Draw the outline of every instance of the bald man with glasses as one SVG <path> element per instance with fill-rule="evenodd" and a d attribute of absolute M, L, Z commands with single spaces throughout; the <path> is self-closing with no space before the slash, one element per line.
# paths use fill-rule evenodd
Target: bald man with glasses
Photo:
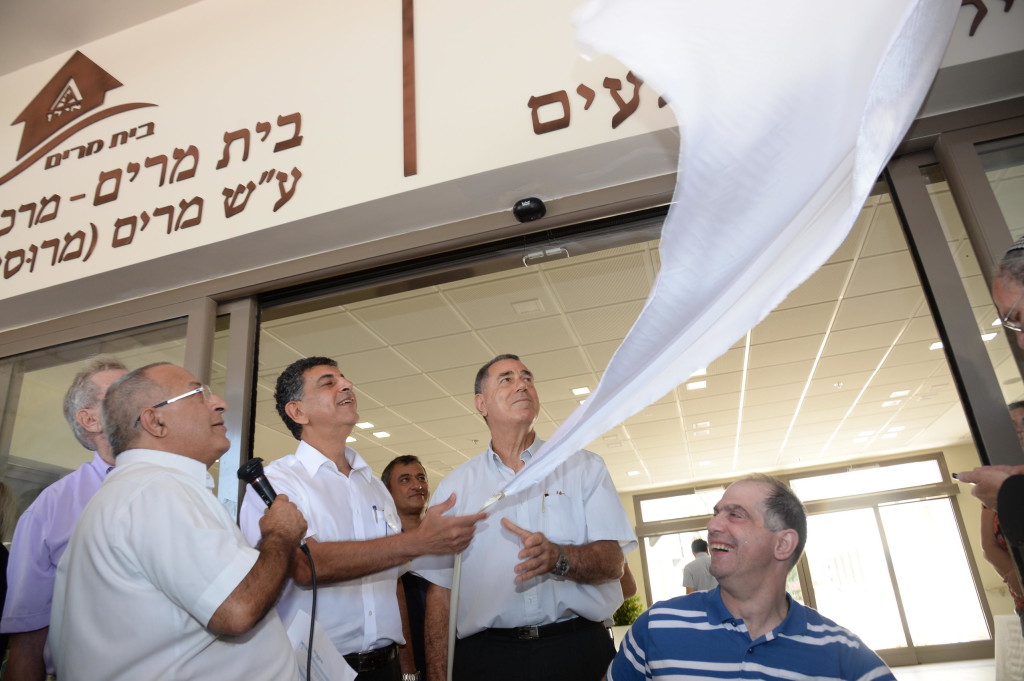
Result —
<path fill-rule="evenodd" d="M 111 385 L 102 405 L 105 429 L 118 464 L 84 510 L 58 569 L 50 634 L 57 675 L 63 681 L 102 681 L 177 678 L 299 679 L 298 662 L 283 626 L 272 606 L 280 594 L 297 547 L 307 528 L 304 517 L 285 495 L 279 495 L 259 523 L 263 539 L 258 548 L 251 548 L 223 505 L 212 493 L 213 482 L 207 470 L 229 447 L 223 416 L 227 404 L 182 367 L 161 362 L 133 371 Z"/>

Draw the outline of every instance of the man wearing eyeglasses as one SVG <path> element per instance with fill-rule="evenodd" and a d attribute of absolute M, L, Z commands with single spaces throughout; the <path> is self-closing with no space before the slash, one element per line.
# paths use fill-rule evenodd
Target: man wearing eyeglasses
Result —
<path fill-rule="evenodd" d="M 89 361 L 82 371 L 76 375 L 64 398 L 64 415 L 78 442 L 93 453 L 91 461 L 44 489 L 20 517 L 13 538 L 7 572 L 8 596 L 5 603 L 0 631 L 10 634 L 9 655 L 3 678 L 13 681 L 40 681 L 53 672 L 52 660 L 45 648 L 57 565 L 66 548 L 75 524 L 82 510 L 114 466 L 115 461 L 103 429 L 101 410 L 102 401 L 109 386 L 128 371 L 119 360 L 108 357 L 98 357 Z"/>
<path fill-rule="evenodd" d="M 419 678 L 407 640 L 403 590 L 398 579 L 410 561 L 418 556 L 456 553 L 466 547 L 482 514 L 450 517 L 442 515 L 455 503 L 455 495 L 427 512 L 416 530 L 403 532 L 392 496 L 366 463 L 346 442 L 359 419 L 354 387 L 332 358 L 310 357 L 294 361 L 278 377 L 274 396 L 278 413 L 299 444 L 295 452 L 270 463 L 264 471 L 277 492 L 287 492 L 310 522 L 307 546 L 314 560 L 318 587 L 316 620 L 358 676 L 356 681 L 399 681 Z M 288 625 L 299 612 L 311 613 L 311 573 L 305 559 L 295 560 L 291 581 L 277 607 L 282 618 Z M 257 542 L 261 534 L 257 525 L 265 507 L 254 490 L 246 490 L 239 522 L 250 541 Z"/>
<path fill-rule="evenodd" d="M 223 416 L 227 405 L 184 368 L 161 362 L 130 372 L 109 387 L 103 406 L 104 429 L 119 463 L 84 510 L 58 569 L 50 635 L 57 675 L 63 681 L 103 681 L 175 678 L 299 679 L 297 659 L 278 615 L 270 610 L 279 595 L 307 523 L 286 495 L 279 495 L 261 521 L 263 542 L 253 550 L 211 490 L 213 482 L 207 470 L 229 447 Z"/>

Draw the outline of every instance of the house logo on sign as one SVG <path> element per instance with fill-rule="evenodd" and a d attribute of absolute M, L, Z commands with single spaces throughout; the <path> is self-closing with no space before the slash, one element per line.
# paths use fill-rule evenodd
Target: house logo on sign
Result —
<path fill-rule="evenodd" d="M 12 125 L 24 124 L 16 159 L 17 165 L 0 178 L 0 186 L 47 155 L 46 168 L 53 167 L 68 158 L 73 149 L 66 150 L 55 158 L 50 152 L 77 133 L 102 120 L 127 111 L 156 105 L 149 103 L 129 103 L 103 108 L 107 92 L 121 87 L 122 83 L 77 50 L 12 123 Z M 104 145 L 103 140 L 97 140 L 79 148 L 78 158 L 100 151 Z"/>

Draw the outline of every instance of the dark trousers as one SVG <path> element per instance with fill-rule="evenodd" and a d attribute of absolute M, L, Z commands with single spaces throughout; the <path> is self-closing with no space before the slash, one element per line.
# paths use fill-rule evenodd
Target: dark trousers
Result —
<path fill-rule="evenodd" d="M 486 630 L 456 642 L 453 671 L 453 681 L 601 681 L 615 653 L 613 642 L 606 627 L 598 623 L 590 622 L 587 626 L 570 632 L 529 640 L 524 640 Z"/>

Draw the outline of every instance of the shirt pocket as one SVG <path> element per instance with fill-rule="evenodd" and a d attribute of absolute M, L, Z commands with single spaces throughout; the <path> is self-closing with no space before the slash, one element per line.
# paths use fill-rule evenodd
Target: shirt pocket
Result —
<path fill-rule="evenodd" d="M 585 544 L 586 534 L 585 517 L 582 506 L 582 501 L 566 490 L 552 488 L 545 491 L 541 497 L 541 517 L 542 531 L 550 541 L 561 544 Z"/>

